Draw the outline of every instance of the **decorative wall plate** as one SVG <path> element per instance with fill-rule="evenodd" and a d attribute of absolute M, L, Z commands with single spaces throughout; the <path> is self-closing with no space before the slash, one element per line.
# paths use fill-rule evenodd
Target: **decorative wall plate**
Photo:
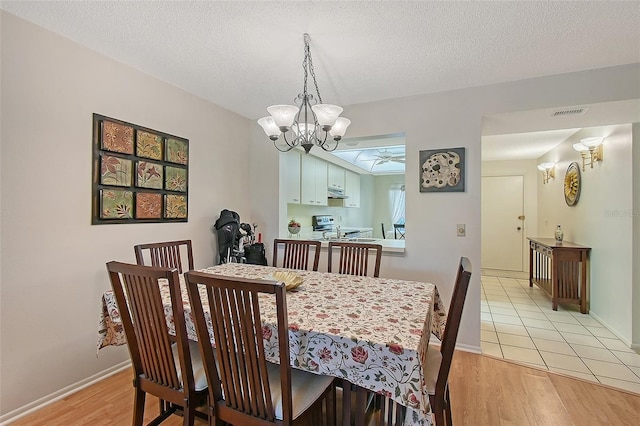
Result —
<path fill-rule="evenodd" d="M 565 202 L 570 206 L 574 206 L 578 201 L 580 196 L 581 188 L 581 176 L 579 164 L 573 161 L 568 167 L 564 179 L 564 194 Z"/>

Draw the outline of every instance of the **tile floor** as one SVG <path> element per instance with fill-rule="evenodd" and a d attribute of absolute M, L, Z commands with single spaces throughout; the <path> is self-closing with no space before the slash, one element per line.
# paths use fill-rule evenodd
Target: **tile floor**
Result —
<path fill-rule="evenodd" d="M 577 306 L 566 305 L 558 307 L 558 311 L 552 311 L 550 298 L 541 290 L 536 287 L 530 288 L 526 274 L 483 270 L 481 310 L 482 314 L 481 347 L 484 354 L 519 362 L 532 366 L 640 393 L 640 355 L 629 348 L 613 334 L 588 314 L 581 314 Z"/>

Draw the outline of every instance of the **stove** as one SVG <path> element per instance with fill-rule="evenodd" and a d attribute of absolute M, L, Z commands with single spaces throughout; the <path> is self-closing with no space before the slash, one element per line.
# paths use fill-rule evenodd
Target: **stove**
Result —
<path fill-rule="evenodd" d="M 313 231 L 333 231 L 338 229 L 334 227 L 334 219 L 333 215 L 316 215 L 312 217 L 312 221 Z M 359 228 L 340 227 L 341 233 L 340 231 L 341 236 L 348 237 L 358 237 L 361 232 Z"/>
<path fill-rule="evenodd" d="M 332 215 L 316 215 L 312 217 L 312 221 L 313 231 L 332 231 L 333 227 L 334 219 Z"/>

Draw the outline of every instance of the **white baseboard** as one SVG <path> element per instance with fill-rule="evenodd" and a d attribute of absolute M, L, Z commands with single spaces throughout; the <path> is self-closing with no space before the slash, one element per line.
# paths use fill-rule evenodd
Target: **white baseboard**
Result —
<path fill-rule="evenodd" d="M 96 383 L 125 369 L 130 367 L 131 361 L 127 360 L 82 380 L 65 387 L 59 390 L 37 400 L 27 404 L 12 411 L 0 416 L 0 426 L 7 425 L 23 417 L 65 397 Z"/>
<path fill-rule="evenodd" d="M 470 345 L 457 343 L 456 342 L 455 349 L 456 350 L 458 350 L 471 353 L 480 354 L 482 353 L 481 348 L 482 347 Z M 430 337 L 429 345 L 434 344 L 439 347 L 441 345 L 441 341 L 438 339 L 432 334 Z"/>
<path fill-rule="evenodd" d="M 477 346 L 473 346 L 464 344 L 456 344 L 456 345 L 455 349 L 461 351 L 468 352 L 476 354 L 482 354 L 481 348 Z"/>
<path fill-rule="evenodd" d="M 628 347 L 633 349 L 633 346 L 640 346 L 638 345 L 634 345 L 629 341 L 625 338 L 620 335 L 617 331 L 610 326 L 602 319 L 592 311 L 589 311 L 589 315 L 598 321 L 605 328 L 612 333 Z"/>

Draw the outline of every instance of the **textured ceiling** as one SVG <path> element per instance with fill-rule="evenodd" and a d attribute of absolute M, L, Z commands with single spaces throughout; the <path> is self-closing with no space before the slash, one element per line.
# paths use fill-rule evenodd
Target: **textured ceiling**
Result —
<path fill-rule="evenodd" d="M 325 102 L 346 105 L 605 67 L 640 62 L 640 2 L 538 1 L 515 2 L 395 1 L 323 2 L 173 1 L 2 1 L 1 8 L 99 52 L 251 119 L 266 115 L 266 105 L 291 103 L 302 87 L 303 32 L 311 35 L 311 50 L 320 90 Z M 617 115 L 622 110 L 638 114 L 638 103 L 630 110 L 626 104 L 617 111 L 592 108 L 588 114 L 571 123 L 550 122 L 548 111 L 516 113 L 486 118 L 482 155 L 484 160 L 536 158 L 563 140 L 579 127 L 598 125 L 599 117 Z M 535 133 L 531 131 L 568 129 L 568 131 Z"/>
<path fill-rule="evenodd" d="M 98 1 L 3 1 L 1 8 L 251 119 L 266 115 L 265 106 L 278 103 L 290 103 L 302 87 L 303 32 L 311 34 L 311 51 L 324 102 L 345 105 L 631 63 L 640 62 L 640 2 L 536 2 L 394 2 L 340 2 Z"/>

